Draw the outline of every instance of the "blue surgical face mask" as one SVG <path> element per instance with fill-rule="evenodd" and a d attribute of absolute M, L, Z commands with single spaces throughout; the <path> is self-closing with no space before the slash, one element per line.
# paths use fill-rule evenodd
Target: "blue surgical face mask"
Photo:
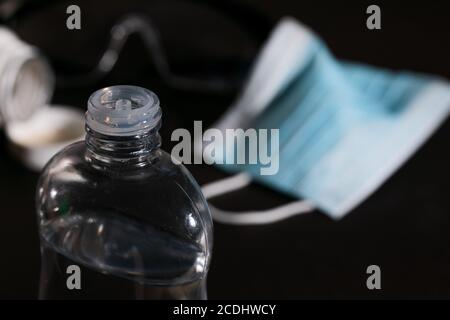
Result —
<path fill-rule="evenodd" d="M 247 85 L 239 99 L 215 126 L 222 130 L 229 128 L 279 128 L 279 172 L 273 175 L 261 175 L 258 165 L 219 165 L 228 171 L 245 173 L 233 178 L 239 187 L 254 179 L 276 190 L 306 200 L 286 210 L 270 211 L 271 216 L 261 220 L 256 219 L 258 213 L 252 213 L 249 223 L 268 222 L 278 220 L 272 215 L 288 216 L 296 210 L 304 212 L 317 208 L 334 218 L 340 218 L 362 202 L 379 187 L 425 142 L 447 116 L 450 110 L 450 87 L 445 81 L 431 77 L 407 72 L 393 72 L 358 64 L 337 61 L 327 49 L 323 42 L 310 31 L 292 19 L 284 19 L 276 28 L 260 56 Z M 216 183 L 205 187 L 206 195 L 214 196 L 222 191 L 233 189 L 228 180 L 227 184 Z M 218 211 L 219 221 L 240 223 L 226 217 L 225 213 Z M 246 223 L 245 216 L 241 216 L 239 222 Z"/>

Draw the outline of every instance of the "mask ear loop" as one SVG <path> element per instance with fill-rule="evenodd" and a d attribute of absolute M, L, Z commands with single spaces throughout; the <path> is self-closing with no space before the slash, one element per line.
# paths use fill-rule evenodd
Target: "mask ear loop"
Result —
<path fill-rule="evenodd" d="M 315 207 L 312 203 L 306 200 L 299 200 L 280 206 L 266 210 L 254 211 L 248 211 L 238 212 L 222 210 L 217 208 L 210 203 L 209 206 L 213 219 L 218 222 L 233 225 L 261 225 L 274 223 L 291 217 L 297 215 L 314 211 Z M 202 188 L 203 193 L 206 199 L 210 199 L 245 187 L 251 183 L 252 179 L 247 173 L 240 173 L 233 176 L 210 183 L 203 185 Z"/>

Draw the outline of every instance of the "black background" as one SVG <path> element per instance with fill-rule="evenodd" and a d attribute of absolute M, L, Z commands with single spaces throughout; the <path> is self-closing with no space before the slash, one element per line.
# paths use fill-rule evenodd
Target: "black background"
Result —
<path fill-rule="evenodd" d="M 189 92 L 168 87 L 157 75 L 138 39 L 131 39 L 117 66 L 108 77 L 94 84 L 75 87 L 63 87 L 57 84 L 53 102 L 85 108 L 87 97 L 92 91 L 107 85 L 122 83 L 141 85 L 151 89 L 159 95 L 164 113 L 162 134 L 164 149 L 170 151 L 170 132 L 177 127 L 192 129 L 193 120 L 203 120 L 207 125 L 218 117 L 232 101 L 265 37 L 279 18 L 286 15 L 294 16 L 317 32 L 326 42 L 338 58 L 361 61 L 393 69 L 408 69 L 450 77 L 450 10 L 445 1 L 409 2 L 404 1 L 376 2 L 382 10 L 382 30 L 371 31 L 366 28 L 366 8 L 372 2 L 356 1 L 245 1 L 208 2 L 203 6 L 200 1 L 54 1 L 47 7 L 34 9 L 7 23 L 25 40 L 41 48 L 48 57 L 58 74 L 86 71 L 93 67 L 107 44 L 109 30 L 116 20 L 128 12 L 145 12 L 159 29 L 162 41 L 174 72 L 205 77 L 217 75 L 238 81 L 235 89 L 219 93 Z M 334 221 L 318 212 L 293 218 L 273 225 L 253 227 L 235 227 L 215 224 L 215 243 L 213 259 L 208 281 L 209 297 L 213 299 L 274 298 L 450 298 L 450 162 L 449 143 L 450 125 L 447 121 L 417 154 L 363 204 L 340 221 Z M 0 297 L 15 298 L 33 298 L 37 296 L 39 268 L 39 246 L 34 207 L 34 195 L 37 175 L 27 170 L 7 152 L 7 141 L 2 133 L 0 144 Z M 215 199 L 214 203 L 222 208 L 239 210 L 268 208 L 292 200 L 256 184 L 228 196 Z M 68 31 L 65 26 L 67 16 L 65 10 L 68 4 L 78 4 L 82 11 L 82 31 Z M 382 272 L 382 290 L 369 291 L 366 287 L 366 267 L 372 264 L 380 265 Z M 225 176 L 215 168 L 204 165 L 188 167 L 201 184 Z"/>

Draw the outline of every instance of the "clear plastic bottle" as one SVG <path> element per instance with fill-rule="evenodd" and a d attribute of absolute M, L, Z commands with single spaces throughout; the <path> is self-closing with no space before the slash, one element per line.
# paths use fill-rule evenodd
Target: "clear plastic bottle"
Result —
<path fill-rule="evenodd" d="M 171 156 L 160 149 L 160 137 L 158 133 L 161 123 L 161 112 L 157 96 L 149 90 L 132 86 L 112 86 L 95 92 L 89 99 L 86 117 L 86 140 L 71 145 L 55 156 L 47 165 L 40 178 L 37 191 L 37 210 L 42 252 L 42 264 L 39 296 L 44 299 L 49 298 L 202 299 L 206 299 L 206 279 L 212 251 L 212 219 L 206 202 L 198 185 L 184 166 L 172 160 Z M 78 265 L 81 271 L 81 289 L 68 289 L 69 277 L 74 274 L 67 267 L 71 265 Z"/>

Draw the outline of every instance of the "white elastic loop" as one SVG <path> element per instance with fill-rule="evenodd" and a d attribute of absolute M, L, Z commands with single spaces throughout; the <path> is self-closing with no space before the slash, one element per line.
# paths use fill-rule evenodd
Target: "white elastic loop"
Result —
<path fill-rule="evenodd" d="M 251 177 L 246 173 L 240 173 L 233 176 L 226 178 L 222 179 L 218 181 L 206 184 L 202 186 L 202 191 L 206 199 L 212 198 L 247 186 L 251 183 Z"/>
<path fill-rule="evenodd" d="M 296 201 L 291 203 L 267 210 L 259 211 L 254 211 L 236 212 L 221 210 L 216 208 L 210 204 L 209 205 L 213 219 L 218 222 L 226 224 L 241 225 L 258 225 L 274 223 L 288 218 L 292 216 L 313 211 L 315 209 L 313 205 L 305 200 L 303 201 Z"/>
<path fill-rule="evenodd" d="M 235 225 L 258 225 L 274 223 L 288 218 L 292 216 L 313 211 L 315 208 L 313 204 L 305 200 L 297 201 L 270 209 L 258 211 L 249 211 L 237 212 L 222 210 L 215 207 L 209 203 L 209 205 L 213 219 L 218 222 Z M 212 198 L 244 187 L 250 184 L 251 178 L 247 173 L 240 173 L 228 178 L 204 185 L 202 190 L 206 199 Z"/>

